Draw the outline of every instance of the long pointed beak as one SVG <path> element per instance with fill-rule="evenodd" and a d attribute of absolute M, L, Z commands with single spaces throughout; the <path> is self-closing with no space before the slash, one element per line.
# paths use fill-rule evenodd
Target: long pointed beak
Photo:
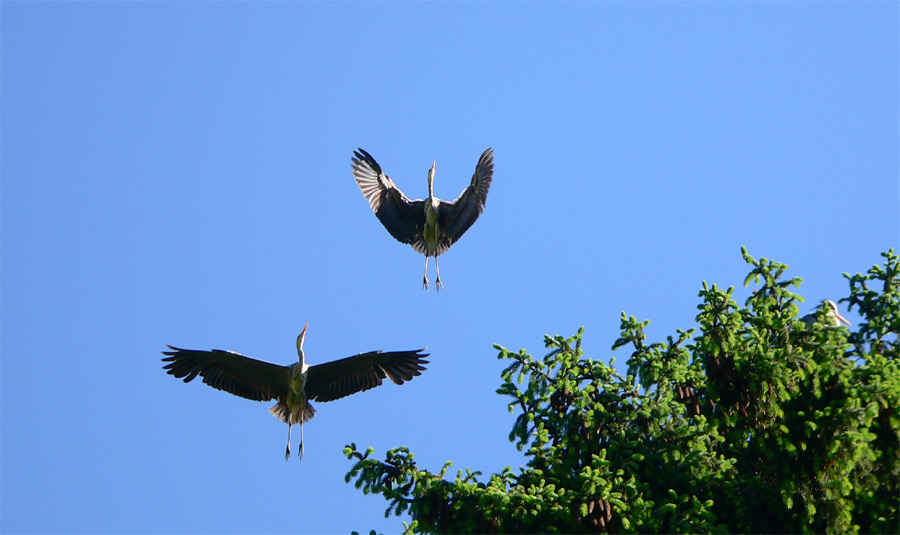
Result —
<path fill-rule="evenodd" d="M 430 170 L 432 174 L 433 172 L 434 174 L 436 164 L 436 160 L 434 160 Z"/>
<path fill-rule="evenodd" d="M 297 343 L 297 348 L 298 354 L 302 354 L 305 337 L 306 332 L 308 327 L 308 321 L 299 335 L 298 334 Z"/>
<path fill-rule="evenodd" d="M 848 326 L 851 326 L 851 323 L 845 318 L 836 311 L 834 313 L 836 318 Z"/>

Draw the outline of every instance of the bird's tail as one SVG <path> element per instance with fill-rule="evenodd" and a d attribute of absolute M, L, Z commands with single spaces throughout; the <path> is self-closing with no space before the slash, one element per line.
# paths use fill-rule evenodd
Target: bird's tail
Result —
<path fill-rule="evenodd" d="M 275 417 L 285 423 L 291 423 L 296 424 L 301 423 L 305 423 L 314 417 L 316 412 L 312 405 L 308 402 L 301 404 L 295 411 L 289 421 L 290 412 L 286 403 L 282 400 L 271 407 L 269 412 Z"/>

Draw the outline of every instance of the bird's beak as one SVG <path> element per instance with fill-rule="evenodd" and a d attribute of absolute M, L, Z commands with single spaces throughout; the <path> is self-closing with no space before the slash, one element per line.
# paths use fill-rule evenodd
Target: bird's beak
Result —
<path fill-rule="evenodd" d="M 435 172 L 436 160 L 434 160 L 430 170 L 429 172 L 433 175 Z"/>
<path fill-rule="evenodd" d="M 308 321 L 297 338 L 297 346 L 298 354 L 302 353 L 305 336 L 308 326 Z"/>
<path fill-rule="evenodd" d="M 850 322 L 836 311 L 834 313 L 836 318 L 848 326 L 852 325 L 851 324 Z"/>

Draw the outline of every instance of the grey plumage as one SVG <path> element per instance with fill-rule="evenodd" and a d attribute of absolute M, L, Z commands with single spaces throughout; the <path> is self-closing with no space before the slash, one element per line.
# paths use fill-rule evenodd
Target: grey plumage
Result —
<path fill-rule="evenodd" d="M 397 241 L 408 244 L 417 252 L 426 256 L 426 272 L 423 286 L 428 287 L 427 270 L 427 257 L 435 257 L 438 273 L 436 282 L 438 289 L 442 288 L 437 257 L 445 253 L 472 225 L 483 211 L 493 175 L 493 150 L 489 147 L 480 157 L 470 183 L 453 202 L 439 200 L 433 193 L 434 164 L 428 174 L 428 198 L 411 200 L 401 191 L 370 154 L 361 148 L 354 152 L 352 167 L 354 177 L 362 193 L 380 222 Z"/>
<path fill-rule="evenodd" d="M 171 351 L 164 351 L 167 373 L 188 383 L 199 375 L 205 384 L 240 397 L 257 401 L 266 401 L 283 398 L 287 394 L 292 366 L 285 366 L 254 359 L 232 351 L 214 350 L 208 351 L 183 349 L 168 345 Z M 419 375 L 428 361 L 422 360 L 426 355 L 419 350 L 389 352 L 373 351 L 322 364 L 309 366 L 306 388 L 309 401 L 331 401 L 380 386 L 384 377 L 399 385 Z"/>
<path fill-rule="evenodd" d="M 817 320 L 817 315 L 824 307 L 827 320 L 826 326 L 837 327 L 843 323 L 849 326 L 850 322 L 839 313 L 837 305 L 834 301 L 828 300 L 823 300 L 820 305 L 818 305 L 814 311 L 802 317 L 801 320 L 805 325 L 807 329 L 811 328 Z"/>
<path fill-rule="evenodd" d="M 331 401 L 380 386 L 384 377 L 399 385 L 421 374 L 426 363 L 424 349 L 392 352 L 373 351 L 313 366 L 306 364 L 302 347 L 306 331 L 305 326 L 297 341 L 299 362 L 286 366 L 257 360 L 232 351 L 214 350 L 191 350 L 168 346 L 171 351 L 164 351 L 167 373 L 188 383 L 198 376 L 209 386 L 245 398 L 257 401 L 278 400 L 269 412 L 289 426 L 287 458 L 290 454 L 290 425 L 301 424 L 300 457 L 303 451 L 302 425 L 317 413 L 309 401 Z"/>

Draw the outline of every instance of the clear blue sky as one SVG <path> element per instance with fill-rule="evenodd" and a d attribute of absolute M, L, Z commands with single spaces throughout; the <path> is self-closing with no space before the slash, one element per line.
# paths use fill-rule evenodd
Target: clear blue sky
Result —
<path fill-rule="evenodd" d="M 403 518 L 383 519 L 386 502 L 345 485 L 344 445 L 411 448 L 423 468 L 438 469 L 445 460 L 490 473 L 525 462 L 506 437 L 514 418 L 496 391 L 502 367 L 492 343 L 543 355 L 543 334 L 571 334 L 584 324 L 588 356 L 625 362 L 628 352 L 612 353 L 621 311 L 652 321 L 648 334 L 656 340 L 693 325 L 702 280 L 739 287 L 747 270 L 739 248 L 786 263 L 803 279 L 804 313 L 819 300 L 848 294 L 842 273 L 863 271 L 900 243 L 898 2 L 680 3 L 351 3 L 2 2 L 2 78 L 2 532 L 169 532 L 346 533 L 351 530 L 397 532 Z M 307 354 L 314 364 L 374 349 L 430 348 L 431 364 L 422 377 L 325 404 L 306 428 L 306 458 L 283 461 L 286 427 L 267 413 L 268 406 L 166 376 L 159 360 L 166 343 L 196 349 L 222 348 L 285 364 L 295 361 L 294 338 L 308 320 Z M 422 291 L 423 258 L 390 237 L 372 214 L 350 174 L 350 157 L 357 146 L 368 150 L 412 199 L 426 194 L 426 169 L 437 159 L 436 195 L 452 199 L 466 186 L 483 149 L 495 148 L 495 175 L 484 215 L 441 261 L 446 292 Z"/>

